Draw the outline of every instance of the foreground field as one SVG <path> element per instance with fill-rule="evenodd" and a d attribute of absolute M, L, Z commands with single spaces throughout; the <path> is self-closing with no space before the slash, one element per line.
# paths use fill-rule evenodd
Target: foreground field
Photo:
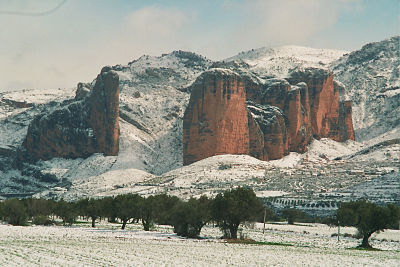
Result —
<path fill-rule="evenodd" d="M 312 224 L 291 226 L 287 225 L 267 224 L 267 231 L 263 236 L 261 224 L 245 227 L 242 234 L 255 240 L 270 243 L 262 245 L 236 244 L 229 244 L 218 238 L 221 234 L 217 228 L 208 225 L 202 232 L 204 239 L 194 240 L 184 239 L 176 236 L 170 227 L 161 226 L 150 232 L 142 231 L 140 225 L 129 224 L 126 230 L 119 230 L 119 225 L 115 224 L 101 223 L 97 229 L 91 229 L 88 224 L 83 223 L 76 227 L 62 227 L 58 226 L 44 227 L 40 226 L 20 227 L 5 225 L 0 225 L 0 266 L 124 266 L 128 265 L 139 266 L 145 265 L 160 266 L 276 266 L 398 266 L 400 261 L 400 231 L 392 230 L 373 236 L 372 245 L 382 251 L 363 251 L 351 249 L 357 245 L 359 241 L 352 238 L 344 238 L 338 243 L 336 237 L 330 237 L 337 229 L 322 225 Z M 352 228 L 343 228 L 342 233 L 352 234 L 356 231 Z"/>

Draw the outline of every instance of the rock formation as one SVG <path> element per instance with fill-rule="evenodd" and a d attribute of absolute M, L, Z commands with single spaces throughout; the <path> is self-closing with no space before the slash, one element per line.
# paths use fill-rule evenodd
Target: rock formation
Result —
<path fill-rule="evenodd" d="M 350 101 L 341 101 L 339 107 L 339 141 L 344 142 L 342 141 L 351 140 L 355 140 L 355 135 L 353 127 L 352 116 L 352 102 Z"/>
<path fill-rule="evenodd" d="M 281 158 L 288 154 L 288 145 L 287 124 L 284 113 L 277 107 L 272 106 L 256 104 L 249 101 L 247 107 L 253 117 L 261 129 L 264 146 L 263 155 L 257 158 L 264 160 L 273 160 Z"/>
<path fill-rule="evenodd" d="M 248 116 L 245 102 L 246 98 L 242 80 L 239 75 L 229 70 L 217 69 L 212 69 L 201 74 L 190 88 L 191 94 L 189 104 L 184 116 L 183 141 L 184 165 L 215 155 L 224 154 L 249 154 L 249 141 Z"/>
<path fill-rule="evenodd" d="M 343 94 L 345 88 L 334 82 L 332 72 L 324 69 L 309 68 L 292 72 L 287 80 L 274 78 L 263 80 L 246 71 L 234 69 L 235 71 L 218 68 L 204 72 L 191 86 L 192 93 L 189 104 L 185 112 L 183 127 L 183 159 L 184 165 L 215 155 L 224 154 L 248 154 L 262 160 L 272 160 L 281 158 L 291 151 L 303 153 L 307 151 L 307 146 L 313 138 L 330 138 L 337 141 L 354 140 L 354 133 L 351 118 L 351 102 L 339 102 L 339 94 Z"/>
<path fill-rule="evenodd" d="M 103 153 L 106 155 L 117 155 L 119 147 L 119 127 L 118 123 L 119 115 L 119 78 L 117 74 L 108 67 L 104 67 L 99 75 L 98 75 L 93 89 L 89 92 L 90 86 L 87 84 L 79 84 L 74 101 L 67 101 L 59 108 L 48 114 L 43 113 L 36 116 L 29 126 L 27 134 L 22 146 L 18 152 L 18 156 L 17 160 L 24 161 L 35 161 L 39 159 L 46 160 L 55 157 L 73 158 L 82 157 L 86 157 L 94 153 Z"/>
<path fill-rule="evenodd" d="M 107 155 L 117 155 L 119 150 L 119 78 L 116 72 L 112 71 L 110 67 L 104 67 L 101 72 L 97 77 L 96 82 L 92 90 L 93 91 L 89 99 L 90 110 L 89 121 L 90 126 L 93 128 L 97 143 L 97 152 L 101 152 Z"/>

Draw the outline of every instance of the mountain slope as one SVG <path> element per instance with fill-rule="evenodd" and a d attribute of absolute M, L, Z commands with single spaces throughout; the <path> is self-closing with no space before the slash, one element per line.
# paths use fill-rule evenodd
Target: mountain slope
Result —
<path fill-rule="evenodd" d="M 346 97 L 353 101 L 353 119 L 356 137 L 356 140 L 363 141 L 367 141 L 389 131 L 393 131 L 392 138 L 399 137 L 400 132 L 397 130 L 400 126 L 400 35 L 387 39 L 380 42 L 370 43 L 364 46 L 359 50 L 350 53 L 331 64 L 336 78 L 346 86 L 347 90 Z"/>
<path fill-rule="evenodd" d="M 50 112 L 73 98 L 75 89 L 56 90 L 52 91 L 37 90 L 21 92 L 0 93 L 0 194 L 6 197 L 40 192 L 49 197 L 55 196 L 71 199 L 84 196 L 112 195 L 127 192 L 138 192 L 146 195 L 158 192 L 168 192 L 185 197 L 204 193 L 212 194 L 236 185 L 250 185 L 261 195 L 299 192 L 305 194 L 318 191 L 345 188 L 363 181 L 374 179 L 387 172 L 399 173 L 400 146 L 396 144 L 338 162 L 333 159 L 341 156 L 351 155 L 367 146 L 363 143 L 355 142 L 338 143 L 331 140 L 314 141 L 306 154 L 291 153 L 283 159 L 267 163 L 247 156 L 236 156 L 228 155 L 211 158 L 182 168 L 182 118 L 190 97 L 186 89 L 201 73 L 217 63 L 190 52 L 177 51 L 158 57 L 144 56 L 126 65 L 119 65 L 111 67 L 120 75 L 120 151 L 118 156 L 106 157 L 100 154 L 95 154 L 85 159 L 64 159 L 56 158 L 30 165 L 21 171 L 11 169 L 13 154 L 23 140 L 28 125 L 35 115 L 41 112 Z M 355 109 L 358 117 L 353 117 L 359 140 L 379 141 L 400 136 L 396 122 L 399 118 L 398 79 L 398 56 L 396 52 L 396 38 L 369 45 L 366 49 L 340 57 L 346 52 L 341 51 L 290 46 L 252 50 L 224 60 L 244 60 L 240 66 L 265 78 L 273 76 L 286 77 L 292 69 L 299 67 L 333 67 L 336 75 L 350 91 L 345 97 L 357 102 Z M 378 82 L 384 80 L 374 73 L 383 72 L 386 86 L 381 88 Z M 380 131 L 368 133 L 368 128 L 373 126 Z"/>
<path fill-rule="evenodd" d="M 286 78 L 290 70 L 299 67 L 307 68 L 305 67 L 327 68 L 331 62 L 337 60 L 346 53 L 346 51 L 329 49 L 320 49 L 298 46 L 281 46 L 279 47 L 266 47 L 239 53 L 238 55 L 226 59 L 223 61 L 242 61 L 246 63 L 250 66 L 250 70 L 262 77 L 268 77 L 275 76 L 281 78 Z"/>

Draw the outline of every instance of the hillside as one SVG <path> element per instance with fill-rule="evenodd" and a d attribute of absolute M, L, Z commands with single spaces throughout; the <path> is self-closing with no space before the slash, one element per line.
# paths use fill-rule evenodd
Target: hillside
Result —
<path fill-rule="evenodd" d="M 344 55 L 347 51 L 327 49 L 320 49 L 298 46 L 283 46 L 279 47 L 265 47 L 248 51 L 242 52 L 235 56 L 226 59 L 223 61 L 242 61 L 246 63 L 250 66 L 250 70 L 262 77 L 275 77 L 284 78 L 288 76 L 290 70 L 300 67 L 307 68 L 305 67 L 328 68 L 331 63 Z"/>
<path fill-rule="evenodd" d="M 378 136 L 383 135 L 383 139 L 393 138 L 400 136 L 400 104 L 400 36 L 396 36 L 379 42 L 371 43 L 365 45 L 359 50 L 350 53 L 331 63 L 336 78 L 345 85 L 347 89 L 347 93 L 345 97 L 353 101 L 353 119 L 356 137 L 356 140 L 376 142 L 383 140 Z M 371 140 L 377 137 L 376 141 Z"/>
<path fill-rule="evenodd" d="M 21 144 L 31 120 L 41 112 L 50 112 L 75 97 L 75 88 L 54 90 L 30 90 L 0 94 L 0 193 L 2 197 L 21 196 L 36 194 L 74 199 L 78 197 L 112 195 L 127 192 L 137 192 L 145 195 L 160 192 L 167 192 L 184 197 L 203 194 L 213 194 L 236 185 L 247 185 L 253 187 L 259 196 L 267 196 L 295 194 L 309 197 L 320 191 L 333 192 L 375 179 L 392 172 L 399 174 L 400 149 L 398 144 L 381 147 L 345 159 L 335 160 L 335 158 L 351 155 L 378 142 L 399 137 L 398 126 L 399 112 L 398 76 L 391 70 L 398 69 L 398 57 L 392 48 L 397 39 L 389 39 L 379 43 L 374 43 L 340 58 L 345 52 L 341 51 L 290 46 L 274 48 L 263 48 L 241 53 L 227 60 L 243 61 L 242 67 L 265 78 L 273 76 L 286 77 L 292 69 L 308 67 L 334 68 L 335 74 L 350 92 L 345 97 L 355 101 L 353 119 L 356 132 L 356 142 L 339 143 L 328 139 L 314 140 L 306 154 L 291 153 L 282 159 L 268 162 L 261 161 L 249 156 L 235 155 L 225 155 L 208 158 L 182 168 L 182 120 L 190 95 L 187 88 L 202 72 L 210 68 L 214 62 L 194 53 L 177 51 L 157 57 L 143 56 L 125 65 L 117 65 L 112 67 L 120 76 L 120 144 L 118 156 L 105 157 L 101 154 L 95 154 L 87 158 L 67 159 L 56 158 L 27 165 L 21 170 L 14 170 L 12 166 L 16 148 Z M 381 77 L 371 76 L 373 71 L 378 72 L 378 66 L 385 74 L 386 87 L 380 88 L 377 82 Z M 350 80 L 351 74 L 366 78 L 366 82 Z M 373 50 L 373 60 L 363 55 Z M 364 84 L 361 91 L 356 84 Z M 376 131 L 367 130 L 371 125 Z M 374 56 L 381 53 L 380 57 Z"/>

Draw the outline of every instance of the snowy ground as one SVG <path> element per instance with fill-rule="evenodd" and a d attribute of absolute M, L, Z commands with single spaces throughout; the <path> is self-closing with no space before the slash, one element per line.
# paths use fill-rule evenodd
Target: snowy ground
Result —
<path fill-rule="evenodd" d="M 119 230 L 119 225 L 102 223 L 95 229 L 91 229 L 88 224 L 71 227 L 62 227 L 58 226 L 46 227 L 41 226 L 23 227 L 0 225 L 0 266 L 124 266 L 128 265 L 141 266 L 275 266 L 398 266 L 400 259 L 400 230 L 393 230 L 373 236 L 372 244 L 383 251 L 362 251 L 350 249 L 356 246 L 360 241 L 352 238 L 342 238 L 342 242 L 337 242 L 337 237 L 330 237 L 337 230 L 328 226 L 315 224 L 296 226 L 267 224 L 265 236 L 262 232 L 262 224 L 257 224 L 253 227 L 247 227 L 243 230 L 243 234 L 258 241 L 275 242 L 293 246 L 271 245 L 257 245 L 229 244 L 218 238 L 221 234 L 219 230 L 210 226 L 205 227 L 202 232 L 203 238 L 198 240 L 180 238 L 172 233 L 171 227 L 165 226 L 157 227 L 153 232 L 143 232 L 140 225 L 128 225 L 126 230 Z M 352 228 L 343 228 L 342 233 L 352 234 L 356 231 Z"/>

